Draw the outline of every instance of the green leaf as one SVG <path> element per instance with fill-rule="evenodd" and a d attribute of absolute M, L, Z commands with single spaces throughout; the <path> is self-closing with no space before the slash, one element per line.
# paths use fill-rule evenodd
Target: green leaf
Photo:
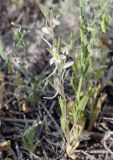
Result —
<path fill-rule="evenodd" d="M 59 97 L 59 101 L 61 109 L 62 114 L 66 119 L 66 100 L 61 98 L 62 97 Z"/>
<path fill-rule="evenodd" d="M 92 26 L 87 26 L 87 30 L 91 32 L 95 32 L 95 28 L 91 27 Z"/>
<path fill-rule="evenodd" d="M 66 106 L 67 108 L 66 104 L 66 100 L 61 97 L 59 97 L 59 101 L 62 114 L 60 121 L 61 121 L 61 126 L 66 138 L 67 138 L 67 133 L 68 123 L 66 109 L 67 111 Z"/>
<path fill-rule="evenodd" d="M 98 68 L 100 69 L 97 69 L 95 73 L 96 75 L 96 79 L 98 80 L 102 77 L 104 73 L 104 69 L 102 68 Z"/>
<path fill-rule="evenodd" d="M 78 88 L 78 80 L 77 79 L 73 77 L 72 83 L 72 87 L 73 87 L 75 94 L 77 92 Z"/>
<path fill-rule="evenodd" d="M 12 66 L 10 62 L 8 62 L 8 73 L 11 73 L 13 70 Z"/>
<path fill-rule="evenodd" d="M 84 58 L 86 59 L 88 56 L 89 54 L 88 47 L 87 43 L 85 46 L 83 43 L 82 48 L 82 50 Z"/>
<path fill-rule="evenodd" d="M 89 96 L 85 95 L 84 95 L 80 101 L 78 105 L 78 109 L 81 109 L 79 110 L 84 111 L 85 108 L 88 102 L 89 98 Z"/>
<path fill-rule="evenodd" d="M 26 33 L 23 31 L 16 29 L 13 31 L 13 36 L 16 46 L 25 47 L 24 37 Z"/>
<path fill-rule="evenodd" d="M 21 77 L 18 73 L 16 74 L 15 75 L 15 83 L 17 86 L 22 85 L 22 81 Z"/>
<path fill-rule="evenodd" d="M 83 75 L 87 73 L 89 67 L 89 63 L 88 62 L 84 65 L 83 70 Z"/>
<path fill-rule="evenodd" d="M 106 32 L 106 28 L 108 20 L 106 15 L 104 14 L 102 14 L 102 17 L 101 28 L 104 33 Z"/>
<path fill-rule="evenodd" d="M 35 148 L 34 147 L 34 135 L 37 128 L 40 122 L 35 121 L 31 127 L 29 127 L 25 133 L 25 134 L 23 138 L 23 142 L 26 147 L 31 151 L 33 152 Z"/>
<path fill-rule="evenodd" d="M 67 134 L 66 133 L 68 124 L 67 126 L 67 119 L 62 116 L 61 117 L 60 122 L 61 120 L 61 126 L 63 131 L 66 137 Z"/>

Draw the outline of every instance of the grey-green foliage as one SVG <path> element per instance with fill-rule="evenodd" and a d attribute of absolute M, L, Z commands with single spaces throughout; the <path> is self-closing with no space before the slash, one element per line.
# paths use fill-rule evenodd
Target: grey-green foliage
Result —
<path fill-rule="evenodd" d="M 7 57 L 4 52 L 4 45 L 2 39 L 0 39 L 0 55 L 2 59 L 7 60 Z"/>
<path fill-rule="evenodd" d="M 28 56 L 28 48 L 25 40 L 25 36 L 29 33 L 29 31 L 23 30 L 20 28 L 22 27 L 18 28 L 17 28 L 13 30 L 13 34 L 14 44 L 14 48 L 13 52 L 15 52 L 14 55 L 15 53 L 15 57 L 16 55 L 16 47 L 20 47 L 24 49 L 24 52 L 27 60 Z"/>
<path fill-rule="evenodd" d="M 34 152 L 35 148 L 34 147 L 34 136 L 37 128 L 40 123 L 40 121 L 34 121 L 33 125 L 31 126 L 26 130 L 22 139 L 24 144 L 27 148 L 28 149 L 33 152 Z"/>

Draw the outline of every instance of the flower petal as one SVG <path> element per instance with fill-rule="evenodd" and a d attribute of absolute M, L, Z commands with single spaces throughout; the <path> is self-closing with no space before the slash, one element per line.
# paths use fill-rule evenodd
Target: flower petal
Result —
<path fill-rule="evenodd" d="M 54 60 L 56 64 L 60 64 L 61 63 L 61 59 L 56 59 Z"/>
<path fill-rule="evenodd" d="M 60 55 L 60 59 L 63 60 L 67 59 L 66 58 L 66 56 L 64 55 Z"/>
<path fill-rule="evenodd" d="M 68 68 L 74 64 L 74 62 L 72 61 L 65 63 L 64 68 L 63 66 L 64 69 Z"/>
<path fill-rule="evenodd" d="M 50 34 L 50 32 L 49 28 L 45 27 L 43 27 L 42 30 L 42 32 L 46 34 Z"/>
<path fill-rule="evenodd" d="M 54 62 L 54 59 L 52 57 L 50 60 L 50 64 L 51 66 Z"/>
<path fill-rule="evenodd" d="M 60 25 L 60 21 L 57 19 L 53 18 L 52 21 L 52 23 L 56 26 Z"/>

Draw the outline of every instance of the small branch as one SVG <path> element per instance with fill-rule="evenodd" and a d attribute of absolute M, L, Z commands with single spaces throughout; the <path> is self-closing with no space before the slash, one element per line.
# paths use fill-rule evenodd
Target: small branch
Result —
<path fill-rule="evenodd" d="M 48 99 L 52 99 L 56 98 L 57 94 L 58 96 L 58 91 L 51 97 L 44 97 L 42 98 Z"/>
<path fill-rule="evenodd" d="M 102 141 L 103 145 L 108 152 L 112 155 L 113 155 L 113 151 L 111 151 L 110 147 L 109 149 L 106 143 L 106 141 L 111 137 L 109 136 L 113 135 L 113 132 L 112 131 L 108 131 L 105 135 Z"/>
<path fill-rule="evenodd" d="M 34 30 L 39 29 L 41 29 L 41 27 L 36 26 L 35 28 L 35 25 L 30 25 L 30 26 L 18 24 L 12 21 L 11 24 L 13 26 L 18 28 L 27 29 L 36 29 Z"/>
<path fill-rule="evenodd" d="M 90 158 L 92 159 L 90 160 L 97 160 L 94 158 L 95 157 L 88 154 L 88 153 L 82 150 L 76 150 L 75 153 L 79 153 L 80 152 L 89 157 Z"/>
<path fill-rule="evenodd" d="M 56 122 L 52 116 L 48 111 L 45 106 L 41 104 L 41 105 L 48 115 L 51 119 L 55 125 L 57 129 L 62 137 L 63 138 L 64 138 L 63 134 L 59 126 Z"/>
<path fill-rule="evenodd" d="M 24 119 L 10 118 L 0 118 L 0 121 L 8 122 L 21 123 L 28 123 L 30 124 L 35 123 L 33 122 L 37 120 L 25 119 Z"/>

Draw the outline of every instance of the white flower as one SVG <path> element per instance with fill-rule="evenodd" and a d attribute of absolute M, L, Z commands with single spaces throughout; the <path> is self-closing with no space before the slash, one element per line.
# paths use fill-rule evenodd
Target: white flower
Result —
<path fill-rule="evenodd" d="M 64 69 L 68 68 L 74 64 L 74 62 L 72 61 L 65 63 L 64 68 L 63 66 Z"/>
<path fill-rule="evenodd" d="M 53 18 L 52 21 L 53 25 L 56 26 L 60 25 L 60 21 L 57 19 Z"/>
<path fill-rule="evenodd" d="M 62 53 L 68 55 L 69 55 L 69 47 L 66 47 L 62 48 Z"/>
<path fill-rule="evenodd" d="M 60 55 L 60 59 L 62 60 L 66 60 L 66 56 L 64 55 Z"/>
<path fill-rule="evenodd" d="M 58 20 L 60 16 L 59 14 L 57 17 L 52 19 L 51 22 L 53 28 L 55 28 L 55 27 L 60 25 L 61 24 L 59 20 Z"/>
<path fill-rule="evenodd" d="M 46 34 L 50 34 L 50 29 L 46 27 L 43 27 L 42 30 L 42 32 Z"/>
<path fill-rule="evenodd" d="M 50 65 L 55 64 L 59 64 L 63 61 L 61 60 L 66 60 L 66 56 L 64 55 L 54 55 L 50 60 Z"/>
<path fill-rule="evenodd" d="M 56 48 L 52 48 L 52 51 L 53 55 L 57 55 L 57 49 Z"/>

